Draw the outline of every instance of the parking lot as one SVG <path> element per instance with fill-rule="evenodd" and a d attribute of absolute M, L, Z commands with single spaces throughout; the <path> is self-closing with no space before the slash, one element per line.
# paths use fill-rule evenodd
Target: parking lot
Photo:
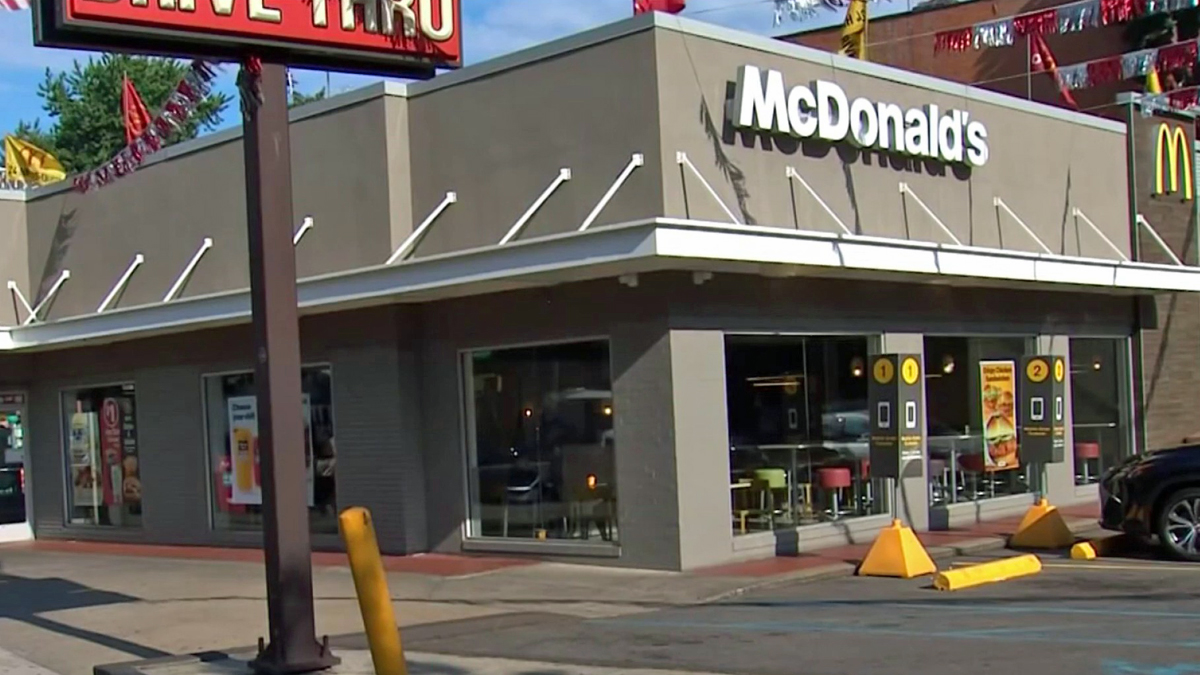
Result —
<path fill-rule="evenodd" d="M 711 672 L 828 675 L 847 673 L 862 675 L 992 673 L 1117 674 L 1180 675 L 1200 672 L 1200 610 L 1196 603 L 1200 566 L 1166 562 L 1146 555 L 1080 563 L 1061 556 L 1046 556 L 1044 571 L 1038 576 L 952 593 L 932 591 L 929 580 L 846 578 L 783 586 L 716 604 L 605 619 L 568 622 L 549 617 L 508 628 L 492 623 L 486 631 L 466 639 L 460 630 L 444 640 L 432 634 L 411 645 L 412 649 L 622 667 L 654 667 Z"/>

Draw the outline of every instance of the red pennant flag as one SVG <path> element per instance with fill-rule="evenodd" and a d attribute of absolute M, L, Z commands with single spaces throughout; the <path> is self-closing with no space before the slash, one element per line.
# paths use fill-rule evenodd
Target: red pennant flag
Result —
<path fill-rule="evenodd" d="M 140 136 L 151 123 L 151 117 L 145 105 L 130 79 L 125 75 L 123 79 L 122 102 L 122 113 L 126 134 L 127 144 L 132 144 L 134 140 Z"/>
<path fill-rule="evenodd" d="M 634 15 L 655 11 L 676 14 L 684 10 L 686 5 L 686 0 L 633 0 Z"/>
<path fill-rule="evenodd" d="M 1061 97 L 1074 109 L 1078 109 L 1078 105 L 1067 87 L 1058 79 L 1056 62 L 1053 55 L 1043 37 L 1039 34 L 1032 34 L 1029 39 L 1031 40 L 1030 59 L 1031 72 L 1048 72 L 1055 80 L 1059 88 Z"/>

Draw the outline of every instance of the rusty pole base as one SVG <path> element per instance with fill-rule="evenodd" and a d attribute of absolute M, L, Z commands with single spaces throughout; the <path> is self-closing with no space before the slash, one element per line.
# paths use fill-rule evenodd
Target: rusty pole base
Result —
<path fill-rule="evenodd" d="M 250 668 L 259 675 L 294 675 L 325 670 L 341 663 L 340 659 L 331 653 L 326 635 L 320 643 L 313 642 L 311 651 L 302 647 L 299 651 L 308 653 L 295 654 L 297 653 L 281 654 L 276 642 L 266 646 L 263 639 L 259 638 L 258 654 L 249 664 Z"/>

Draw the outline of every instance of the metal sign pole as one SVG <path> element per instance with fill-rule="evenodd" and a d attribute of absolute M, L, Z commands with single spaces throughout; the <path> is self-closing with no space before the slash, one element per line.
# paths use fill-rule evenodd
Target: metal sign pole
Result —
<path fill-rule="evenodd" d="M 291 174 L 285 65 L 263 63 L 259 80 L 248 87 L 262 93 L 258 102 L 243 92 L 244 142 L 252 310 L 255 341 L 255 367 L 264 524 L 263 531 L 269 624 L 269 641 L 250 665 L 258 674 L 279 675 L 317 671 L 334 665 L 339 661 L 316 639 L 301 400 L 301 367 L 293 231 Z M 254 73 L 248 62 L 245 73 Z"/>

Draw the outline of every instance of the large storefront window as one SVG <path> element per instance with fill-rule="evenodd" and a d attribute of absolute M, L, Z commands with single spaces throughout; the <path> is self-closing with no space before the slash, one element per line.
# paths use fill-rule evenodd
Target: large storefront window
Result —
<path fill-rule="evenodd" d="M 1076 484 L 1097 483 L 1103 471 L 1125 458 L 1130 453 L 1130 435 L 1122 402 L 1129 399 L 1122 393 L 1128 385 L 1128 343 L 1127 339 L 1075 338 L 1070 340 L 1071 364 L 1071 392 Z"/>
<path fill-rule="evenodd" d="M 935 506 L 1030 492 L 1030 482 L 1020 459 L 1018 387 L 1020 363 L 1030 346 L 1031 338 L 1011 337 L 927 337 L 924 342 L 926 382 L 930 498 Z"/>
<path fill-rule="evenodd" d="M 730 495 L 735 535 L 884 513 L 887 509 L 885 481 L 871 477 L 868 442 L 869 428 L 866 369 L 868 338 L 857 336 L 792 337 L 788 336 L 731 336 L 726 339 L 727 406 L 730 437 Z"/>
<path fill-rule="evenodd" d="M 258 530 L 263 522 L 261 479 L 258 449 L 257 399 L 253 372 L 204 376 L 203 381 L 207 427 L 213 528 L 219 530 Z M 335 477 L 336 455 L 334 435 L 330 368 L 326 365 L 302 368 L 303 415 L 310 529 L 315 533 L 336 534 L 337 528 Z"/>
<path fill-rule="evenodd" d="M 612 394 L 608 343 L 602 341 L 475 351 L 465 355 L 469 452 L 470 536 L 533 539 L 595 540 L 616 542 L 618 537 Z"/>
<path fill-rule="evenodd" d="M 62 396 L 67 488 L 66 495 L 68 524 L 119 527 L 140 527 L 142 523 L 142 487 L 140 475 L 140 451 L 137 434 L 135 389 L 133 384 L 114 385 L 64 391 Z"/>

